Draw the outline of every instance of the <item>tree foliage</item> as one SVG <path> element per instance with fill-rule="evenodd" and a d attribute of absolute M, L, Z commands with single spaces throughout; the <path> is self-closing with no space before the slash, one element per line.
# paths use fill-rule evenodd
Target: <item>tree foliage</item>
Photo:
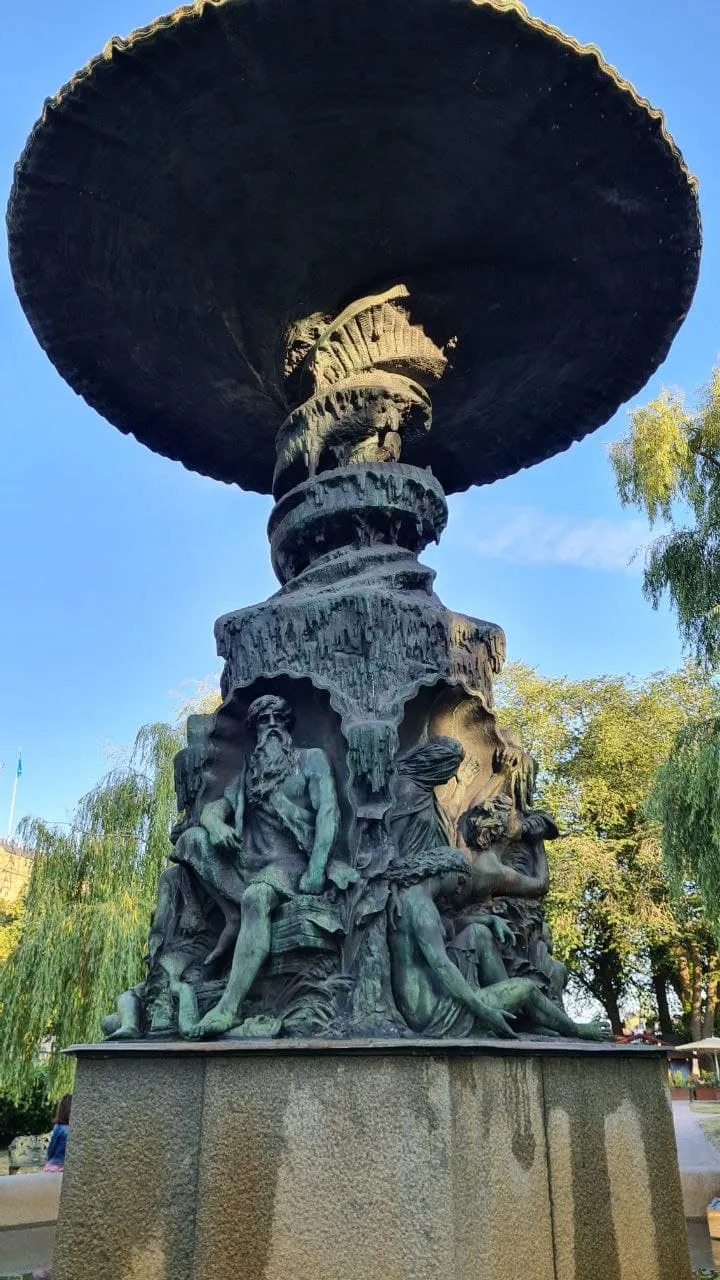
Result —
<path fill-rule="evenodd" d="M 577 681 L 544 677 L 522 664 L 509 664 L 498 686 L 500 717 L 534 753 L 540 766 L 538 803 L 556 814 L 566 835 L 550 845 L 551 879 L 548 912 L 558 955 L 567 963 L 579 988 L 602 1003 L 616 1030 L 620 1028 L 622 1003 L 630 996 L 655 1006 L 667 1031 L 670 1025 L 668 994 L 674 992 L 689 1021 L 714 1015 L 717 961 L 714 936 L 696 893 L 677 900 L 661 857 L 659 833 L 645 806 L 657 771 L 668 757 L 678 731 L 718 710 L 717 692 L 700 667 L 688 663 L 680 672 L 658 674 L 642 682 L 610 676 Z"/>
<path fill-rule="evenodd" d="M 23 897 L 10 901 L 0 898 L 0 966 L 4 965 L 17 946 L 20 936 L 24 902 Z"/>
<path fill-rule="evenodd" d="M 670 531 L 655 539 L 648 550 L 644 575 L 644 591 L 655 607 L 667 593 L 678 620 L 681 636 L 698 659 L 714 667 L 720 663 L 720 368 L 714 369 L 708 386 L 701 391 L 696 409 L 689 409 L 682 394 L 664 391 L 658 399 L 630 413 L 630 432 L 611 447 L 611 461 L 621 502 L 644 510 L 652 525 L 661 519 L 670 524 Z"/>
<path fill-rule="evenodd" d="M 42 1069 L 38 1069 L 24 1090 L 21 1099 L 14 1098 L 0 1092 L 0 1148 L 6 1148 L 13 1139 L 19 1136 L 40 1134 L 51 1131 L 55 1109 L 55 1104 L 49 1095 L 46 1074 Z"/>
<path fill-rule="evenodd" d="M 630 433 L 611 448 L 611 459 L 621 500 L 644 509 L 652 523 L 661 518 L 669 523 L 671 530 L 651 543 L 645 567 L 644 590 L 655 606 L 666 592 L 676 613 L 682 639 L 710 670 L 720 668 L 720 368 L 716 368 L 699 396 L 696 409 L 689 410 L 682 394 L 664 392 L 659 399 L 631 414 Z M 661 766 L 649 800 L 649 811 L 662 830 L 662 851 L 677 893 L 691 884 L 705 915 L 717 929 L 720 916 L 720 716 L 699 714 L 681 727 L 666 762 Z"/>
<path fill-rule="evenodd" d="M 69 1043 L 96 1040 L 101 1018 L 113 1008 L 117 994 L 142 979 L 142 960 L 159 877 L 167 857 L 169 829 L 175 813 L 172 760 L 181 743 L 178 731 L 160 723 L 141 728 L 130 756 L 81 800 L 68 831 L 49 826 L 37 818 L 25 821 L 21 829 L 24 841 L 35 853 L 17 944 L 0 973 L 0 1081 L 9 1094 L 19 1097 L 31 1090 L 39 1059 L 45 1059 L 50 1094 L 61 1094 L 72 1078 L 72 1063 L 60 1053 Z"/>
<path fill-rule="evenodd" d="M 662 848 L 677 894 L 681 893 L 689 882 L 696 885 L 707 917 L 716 929 L 720 929 L 720 717 L 693 720 L 679 731 L 665 763 L 658 770 L 648 801 L 648 813 L 662 826 Z"/>

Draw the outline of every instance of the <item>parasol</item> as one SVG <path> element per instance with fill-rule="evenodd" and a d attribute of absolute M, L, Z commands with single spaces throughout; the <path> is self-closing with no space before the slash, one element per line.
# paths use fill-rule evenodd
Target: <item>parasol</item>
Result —
<path fill-rule="evenodd" d="M 698 1053 L 712 1054 L 715 1064 L 715 1069 L 716 1077 L 720 1080 L 720 1067 L 718 1063 L 718 1052 L 720 1052 L 720 1037 L 712 1036 L 693 1042 L 691 1042 L 673 1047 L 675 1051 L 684 1051 Z"/>

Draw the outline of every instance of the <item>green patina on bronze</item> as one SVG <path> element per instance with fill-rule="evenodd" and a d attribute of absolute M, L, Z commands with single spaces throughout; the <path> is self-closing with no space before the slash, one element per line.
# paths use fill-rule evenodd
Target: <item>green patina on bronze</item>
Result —
<path fill-rule="evenodd" d="M 447 492 L 493 480 L 562 450 L 611 416 L 661 363 L 692 299 L 701 248 L 696 189 L 661 119 L 600 57 L 514 5 L 468 0 L 218 0 L 178 11 L 107 49 L 48 103 L 18 165 L 8 213 L 11 261 L 18 294 L 39 340 L 67 381 L 117 427 L 192 469 L 276 496 L 268 534 L 280 589 L 267 602 L 225 615 L 215 626 L 223 660 L 222 705 L 213 717 L 192 717 L 176 769 L 178 810 L 150 930 L 146 982 L 122 994 L 104 1029 L 113 1038 L 431 1037 L 526 1034 L 597 1038 L 603 1029 L 575 1024 L 563 1010 L 566 969 L 554 959 L 542 904 L 549 883 L 544 842 L 559 835 L 551 816 L 533 809 L 534 764 L 496 721 L 491 688 L 506 653 L 500 627 L 447 610 L 432 590 L 434 574 L 417 558 L 445 527 Z M 521 1125 L 515 1146 L 525 1166 L 535 1157 Z"/>

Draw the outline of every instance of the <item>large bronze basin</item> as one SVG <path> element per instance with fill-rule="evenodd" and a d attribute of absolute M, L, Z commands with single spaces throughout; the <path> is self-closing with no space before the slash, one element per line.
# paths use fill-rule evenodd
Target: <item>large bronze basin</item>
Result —
<path fill-rule="evenodd" d="M 349 302 L 398 283 L 407 285 L 418 320 L 439 346 L 451 342 L 448 369 L 433 393 L 433 429 L 407 445 L 402 461 L 430 467 L 448 492 L 493 480 L 559 452 L 602 423 L 639 390 L 664 358 L 691 301 L 698 273 L 700 236 L 696 189 L 660 116 L 592 50 L 506 4 L 483 0 L 213 0 L 177 11 L 107 48 L 47 104 L 18 165 L 9 208 L 10 251 L 17 291 L 34 331 L 64 378 L 103 416 L 150 447 L 204 474 L 269 493 L 278 429 L 293 405 L 282 378 L 285 333 L 292 322 L 316 312 L 336 314 Z"/>

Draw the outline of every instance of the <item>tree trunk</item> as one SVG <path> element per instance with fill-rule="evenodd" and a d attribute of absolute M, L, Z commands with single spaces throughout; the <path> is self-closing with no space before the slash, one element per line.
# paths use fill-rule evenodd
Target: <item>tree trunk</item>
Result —
<path fill-rule="evenodd" d="M 672 1033 L 674 1029 L 668 1001 L 668 984 L 675 986 L 673 979 L 673 967 L 669 960 L 667 950 L 660 948 L 651 948 L 649 954 L 652 982 L 658 1014 L 658 1033 L 663 1038 L 668 1038 Z"/>
<path fill-rule="evenodd" d="M 608 937 L 607 945 L 602 945 L 603 939 L 598 938 L 599 954 L 593 957 L 587 988 L 596 1000 L 602 1005 L 605 1010 L 614 1035 L 623 1035 L 623 1022 L 619 1007 L 619 1000 L 623 992 L 622 969 L 616 953 L 612 946 L 612 938 Z"/>
<path fill-rule="evenodd" d="M 668 1038 L 673 1033 L 673 1023 L 669 1008 L 667 986 L 667 976 L 661 973 L 653 973 L 652 978 L 658 1013 L 659 1033 L 662 1038 Z"/>
<path fill-rule="evenodd" d="M 691 951 L 691 970 L 692 994 L 690 1016 L 691 1040 L 699 1040 L 702 1035 L 702 1004 L 703 982 L 703 969 L 698 952 L 694 947 Z"/>
<path fill-rule="evenodd" d="M 680 952 L 677 956 L 677 968 L 670 978 L 685 1015 L 689 1015 L 692 1001 L 692 987 L 690 970 L 686 956 Z"/>
<path fill-rule="evenodd" d="M 718 960 L 717 955 L 711 955 L 709 958 L 706 982 L 706 1003 L 703 1026 L 703 1037 L 709 1037 L 714 1035 L 715 1025 L 715 1018 L 718 1001 L 718 974 L 717 970 Z"/>
<path fill-rule="evenodd" d="M 617 998 L 614 991 L 605 988 L 601 998 L 601 1002 L 607 1014 L 611 1027 L 612 1033 L 619 1036 L 623 1035 L 624 1027 L 618 1004 Z"/>

